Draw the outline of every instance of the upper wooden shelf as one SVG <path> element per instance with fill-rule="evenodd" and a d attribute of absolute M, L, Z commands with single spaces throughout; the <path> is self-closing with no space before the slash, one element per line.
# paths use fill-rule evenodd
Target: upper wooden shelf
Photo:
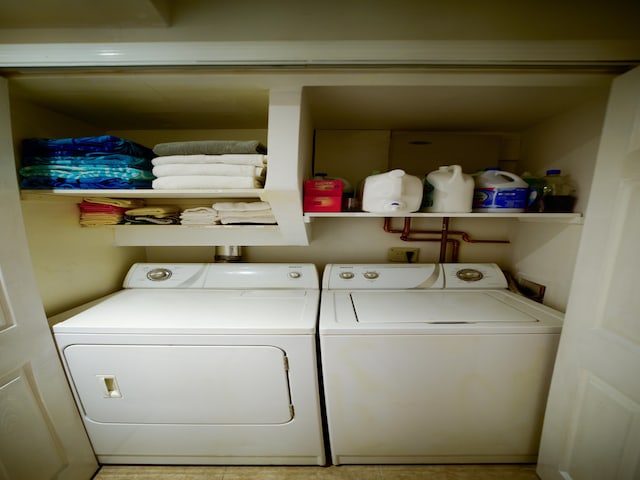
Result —
<path fill-rule="evenodd" d="M 265 189 L 236 189 L 176 190 L 130 189 L 95 189 L 87 190 L 65 189 L 39 190 L 22 190 L 21 195 L 24 200 L 43 198 L 51 199 L 51 197 L 100 197 L 123 198 L 260 198 Z"/>
<path fill-rule="evenodd" d="M 422 212 L 406 213 L 389 213 L 381 214 L 365 212 L 308 212 L 304 214 L 305 222 L 309 223 L 315 218 L 371 218 L 398 217 L 402 218 L 406 217 L 417 218 L 511 218 L 526 222 L 553 222 L 573 224 L 579 224 L 583 223 L 583 216 L 579 213 L 474 213 L 426 213 Z"/>

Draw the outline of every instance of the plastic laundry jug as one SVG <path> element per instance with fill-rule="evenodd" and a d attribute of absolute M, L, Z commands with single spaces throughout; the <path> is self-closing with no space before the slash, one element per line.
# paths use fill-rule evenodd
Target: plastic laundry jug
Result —
<path fill-rule="evenodd" d="M 513 213 L 524 212 L 528 202 L 528 197 L 529 186 L 523 179 L 512 173 L 495 169 L 490 169 L 474 175 L 475 187 L 473 201 L 473 212 L 494 212 Z"/>
<path fill-rule="evenodd" d="M 442 166 L 437 170 L 429 173 L 426 178 L 426 182 L 430 185 L 428 197 L 423 203 L 425 212 L 467 213 L 472 211 L 472 207 L 474 191 L 474 181 L 472 176 L 463 173 L 460 165 L 453 165 L 449 166 Z"/>
<path fill-rule="evenodd" d="M 400 213 L 404 212 L 408 213 L 417 211 L 420 207 L 423 191 L 423 183 L 418 177 L 406 174 L 404 170 L 398 169 L 384 173 L 370 176 L 365 179 L 363 190 L 362 205 L 362 210 L 367 212 L 378 213 Z"/>

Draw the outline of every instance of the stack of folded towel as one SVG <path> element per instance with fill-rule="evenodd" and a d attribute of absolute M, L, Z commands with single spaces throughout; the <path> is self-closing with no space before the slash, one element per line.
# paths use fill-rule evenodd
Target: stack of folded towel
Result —
<path fill-rule="evenodd" d="M 153 178 L 151 160 L 154 155 L 150 149 L 129 140 L 112 136 L 102 136 L 52 139 L 38 138 L 25 139 L 22 143 L 22 167 L 19 171 L 21 178 L 21 187 L 27 189 L 125 189 L 150 188 Z"/>
<path fill-rule="evenodd" d="M 220 219 L 216 210 L 210 207 L 194 207 L 183 210 L 180 216 L 180 223 L 183 225 L 214 225 L 220 223 Z"/>
<path fill-rule="evenodd" d="M 277 222 L 269 204 L 266 202 L 255 201 L 257 202 L 221 202 L 213 204 L 213 208 L 217 211 L 220 219 L 220 223 L 225 224 L 276 224 Z"/>
<path fill-rule="evenodd" d="M 144 207 L 144 201 L 140 199 L 123 199 L 101 198 L 84 198 L 80 204 L 78 204 L 80 211 L 80 225 L 87 227 L 110 225 L 115 225 L 123 223 L 125 211 L 134 208 Z"/>
<path fill-rule="evenodd" d="M 153 174 L 157 177 L 152 184 L 152 189 L 251 189 L 263 187 L 266 174 L 266 148 L 257 141 L 189 141 L 187 142 L 174 142 L 157 144 L 152 150 L 158 156 L 152 160 Z"/>
<path fill-rule="evenodd" d="M 125 212 L 124 218 L 125 224 L 130 225 L 176 225 L 180 224 L 180 207 L 173 205 L 155 205 L 145 207 L 130 209 Z"/>

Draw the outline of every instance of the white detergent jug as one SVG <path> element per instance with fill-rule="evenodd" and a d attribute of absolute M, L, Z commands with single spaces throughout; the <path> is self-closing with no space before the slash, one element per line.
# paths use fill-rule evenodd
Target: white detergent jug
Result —
<path fill-rule="evenodd" d="M 365 179 L 363 190 L 362 207 L 363 211 L 374 213 L 407 213 L 417 211 L 420 207 L 423 191 L 423 183 L 418 177 L 407 175 L 404 170 L 397 169 L 384 173 L 370 176 Z"/>
<path fill-rule="evenodd" d="M 528 200 L 528 184 L 518 176 L 512 173 L 495 169 L 496 170 L 488 170 L 474 175 L 475 179 L 475 186 L 473 204 L 473 212 L 493 212 L 514 213 L 523 212 L 527 206 Z"/>
<path fill-rule="evenodd" d="M 468 213 L 472 211 L 472 206 L 474 190 L 474 179 L 469 175 L 463 173 L 460 165 L 452 165 L 450 166 L 442 166 L 437 170 L 429 173 L 426 178 L 429 185 L 425 185 L 426 189 L 430 192 L 424 204 L 424 211 L 428 212 L 463 213 Z"/>

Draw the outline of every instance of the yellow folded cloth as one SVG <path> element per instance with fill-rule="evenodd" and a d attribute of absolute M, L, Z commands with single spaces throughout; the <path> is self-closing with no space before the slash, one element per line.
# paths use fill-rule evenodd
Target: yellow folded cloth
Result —
<path fill-rule="evenodd" d="M 122 222 L 123 216 L 115 214 L 83 214 L 80 218 L 79 222 L 81 226 L 89 227 L 93 226 L 116 225 Z"/>
<path fill-rule="evenodd" d="M 178 213 L 182 210 L 179 206 L 171 205 L 154 205 L 145 207 L 132 209 L 126 211 L 125 214 L 129 216 L 162 216 L 174 214 Z"/>
<path fill-rule="evenodd" d="M 108 205 L 125 208 L 134 208 L 143 207 L 145 203 L 143 199 L 118 199 L 102 197 L 88 197 L 82 199 L 87 202 Z"/>

